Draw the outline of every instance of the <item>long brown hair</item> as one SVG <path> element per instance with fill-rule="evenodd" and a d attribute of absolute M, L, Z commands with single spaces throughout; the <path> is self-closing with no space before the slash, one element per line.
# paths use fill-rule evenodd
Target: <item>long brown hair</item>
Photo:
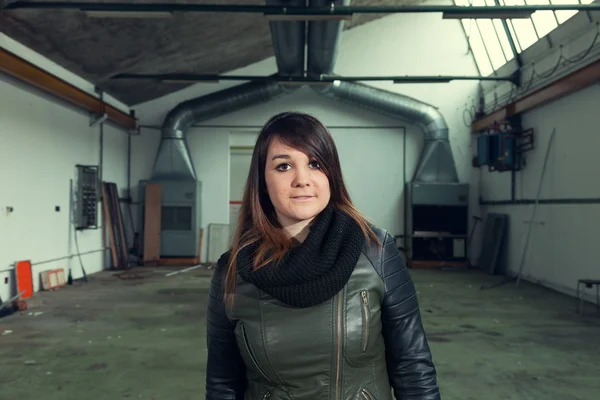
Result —
<path fill-rule="evenodd" d="M 281 228 L 275 209 L 268 195 L 265 178 L 265 168 L 268 149 L 272 141 L 276 138 L 286 145 L 313 157 L 318 162 L 329 181 L 331 195 L 329 204 L 351 216 L 360 226 L 366 239 L 379 244 L 378 239 L 370 227 L 368 222 L 354 206 L 344 183 L 337 150 L 332 136 L 325 126 L 313 116 L 297 112 L 285 112 L 272 117 L 262 128 L 254 148 L 247 180 L 243 195 L 241 208 L 230 254 L 225 283 L 225 302 L 232 306 L 235 292 L 237 272 L 236 262 L 239 251 L 246 246 L 257 243 L 258 247 L 253 265 L 256 270 L 267 264 L 282 260 L 286 253 L 292 246 L 292 242 Z"/>

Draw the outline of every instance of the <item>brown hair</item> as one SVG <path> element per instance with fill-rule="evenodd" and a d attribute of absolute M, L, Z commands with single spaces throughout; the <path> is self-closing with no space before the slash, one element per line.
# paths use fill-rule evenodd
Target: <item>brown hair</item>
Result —
<path fill-rule="evenodd" d="M 333 138 L 325 126 L 313 116 L 297 112 L 285 112 L 274 116 L 264 125 L 259 135 L 253 152 L 249 173 L 243 195 L 241 208 L 227 268 L 225 284 L 225 301 L 232 306 L 235 291 L 237 274 L 236 261 L 240 249 L 258 242 L 258 248 L 253 264 L 255 270 L 274 261 L 280 261 L 292 246 L 292 242 L 282 230 L 273 205 L 268 194 L 265 179 L 265 168 L 268 149 L 273 139 L 277 139 L 287 146 L 292 147 L 316 159 L 329 181 L 331 195 L 329 204 L 335 208 L 344 212 L 350 216 L 358 223 L 367 239 L 380 244 L 367 221 L 353 205 L 343 180 L 338 154 Z"/>

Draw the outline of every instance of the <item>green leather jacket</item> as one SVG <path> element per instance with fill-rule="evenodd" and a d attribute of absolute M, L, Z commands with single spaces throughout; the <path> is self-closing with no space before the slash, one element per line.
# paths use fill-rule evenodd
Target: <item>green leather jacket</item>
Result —
<path fill-rule="evenodd" d="M 207 315 L 207 332 L 208 358 L 206 380 L 206 400 L 389 400 L 393 399 L 436 400 L 441 399 L 436 380 L 436 372 L 421 321 L 416 293 L 402 254 L 397 248 L 392 237 L 383 230 L 374 229 L 383 246 L 366 245 L 350 279 L 343 290 L 330 300 L 310 308 L 291 308 L 238 277 L 238 289 L 234 311 L 227 310 L 223 303 L 223 283 L 227 254 L 221 259 L 212 279 Z"/>

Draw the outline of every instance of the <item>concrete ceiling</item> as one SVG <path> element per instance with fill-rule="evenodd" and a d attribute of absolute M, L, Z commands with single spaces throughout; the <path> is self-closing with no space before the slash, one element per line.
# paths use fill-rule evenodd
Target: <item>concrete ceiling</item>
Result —
<path fill-rule="evenodd" d="M 110 80 L 109 78 L 119 73 L 149 74 L 178 73 L 218 74 L 237 69 L 273 56 L 273 52 L 268 21 L 260 14 L 216 13 L 181 13 L 170 19 L 102 19 L 88 18 L 78 10 L 26 9 L 0 12 L 0 31 L 58 64 L 90 81 L 125 104 L 133 105 L 166 95 L 189 85 L 129 80 Z M 354 0 L 350 5 L 363 6 L 399 5 L 419 3 L 419 0 Z M 355 15 L 353 20 L 345 24 L 346 30 L 384 16 L 376 14 Z M 265 4 L 260 0 L 195 0 L 194 3 L 223 4 Z"/>

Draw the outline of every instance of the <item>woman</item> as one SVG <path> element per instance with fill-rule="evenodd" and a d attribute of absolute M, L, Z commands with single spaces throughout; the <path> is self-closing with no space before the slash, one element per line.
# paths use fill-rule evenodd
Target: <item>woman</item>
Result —
<path fill-rule="evenodd" d="M 337 152 L 333 139 L 325 127 L 311 115 L 290 112 L 276 115 L 263 127 L 255 146 L 237 228 L 231 250 L 221 257 L 212 279 L 207 315 L 208 356 L 206 386 L 208 400 L 244 399 L 249 400 L 345 400 L 349 399 L 392 400 L 392 391 L 397 399 L 440 399 L 435 369 L 422 325 L 415 290 L 402 256 L 389 233 L 370 225 L 352 204 L 343 180 Z"/>

